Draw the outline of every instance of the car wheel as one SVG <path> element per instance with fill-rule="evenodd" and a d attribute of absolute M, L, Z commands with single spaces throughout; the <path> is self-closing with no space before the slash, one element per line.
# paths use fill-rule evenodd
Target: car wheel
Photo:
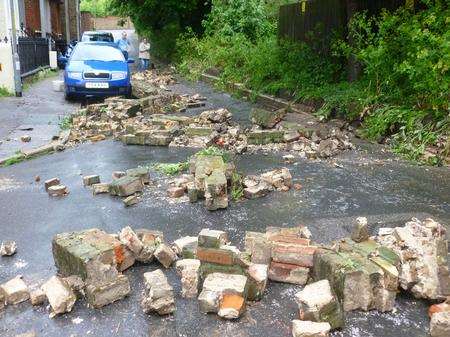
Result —
<path fill-rule="evenodd" d="M 69 102 L 75 101 L 73 100 L 75 99 L 73 95 L 66 92 L 65 93 L 65 100 Z"/>

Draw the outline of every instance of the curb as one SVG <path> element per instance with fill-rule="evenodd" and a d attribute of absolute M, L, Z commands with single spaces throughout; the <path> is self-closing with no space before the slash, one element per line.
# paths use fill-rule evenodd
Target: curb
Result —
<path fill-rule="evenodd" d="M 48 144 L 35 148 L 28 150 L 23 150 L 18 154 L 13 155 L 5 158 L 0 159 L 0 167 L 4 165 L 7 162 L 14 159 L 24 160 L 25 159 L 31 159 L 42 155 L 64 150 L 70 135 L 70 130 L 64 130 L 60 132 L 59 138 L 57 141 L 53 141 Z"/>
<path fill-rule="evenodd" d="M 242 83 L 237 83 L 227 82 L 227 86 L 230 90 L 238 92 L 242 94 L 247 98 L 251 97 L 255 97 L 257 102 L 258 103 L 278 109 L 287 109 L 293 112 L 301 114 L 306 114 L 310 115 L 317 110 L 313 107 L 305 104 L 296 103 L 280 98 L 271 95 L 255 93 L 253 90 L 245 88 Z M 202 73 L 200 78 L 204 81 L 208 83 L 214 84 L 220 81 L 220 78 L 216 76 L 204 73 Z"/>

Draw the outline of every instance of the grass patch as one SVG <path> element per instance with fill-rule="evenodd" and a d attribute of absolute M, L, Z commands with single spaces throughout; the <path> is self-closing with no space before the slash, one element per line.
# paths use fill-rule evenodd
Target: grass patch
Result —
<path fill-rule="evenodd" d="M 0 86 L 0 98 L 2 97 L 6 97 L 13 96 L 13 92 L 12 94 L 6 87 L 3 86 Z"/>
<path fill-rule="evenodd" d="M 61 130 L 67 130 L 71 128 L 72 126 L 73 121 L 73 117 L 74 116 L 70 115 L 62 118 L 59 124 Z"/>
<path fill-rule="evenodd" d="M 13 165 L 21 162 L 27 159 L 26 156 L 19 151 L 16 151 L 15 155 L 11 157 L 2 164 L 1 167 L 5 167 Z"/>
<path fill-rule="evenodd" d="M 160 172 L 166 175 L 173 176 L 187 170 L 189 166 L 189 162 L 180 162 L 178 163 L 162 163 L 156 164 L 152 167 L 157 171 Z"/>
<path fill-rule="evenodd" d="M 23 89 L 24 91 L 29 89 L 32 85 L 47 78 L 53 77 L 57 75 L 58 74 L 58 70 L 53 70 L 49 68 L 45 68 L 32 75 L 28 77 L 23 80 Z"/>
<path fill-rule="evenodd" d="M 243 199 L 244 195 L 243 176 L 240 174 L 236 172 L 235 171 L 232 175 L 231 182 L 231 196 L 233 201 L 238 201 L 242 199 Z"/>
<path fill-rule="evenodd" d="M 231 154 L 226 151 L 215 146 L 210 146 L 210 147 L 203 149 L 197 152 L 194 156 L 198 155 L 209 156 L 221 156 L 225 163 L 232 161 Z"/>

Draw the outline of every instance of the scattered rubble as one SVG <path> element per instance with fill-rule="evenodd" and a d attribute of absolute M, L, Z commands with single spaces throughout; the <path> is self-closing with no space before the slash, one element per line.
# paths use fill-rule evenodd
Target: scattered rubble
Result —
<path fill-rule="evenodd" d="M 138 203 L 139 203 L 139 199 L 136 195 L 132 195 L 123 199 L 123 204 L 124 202 L 125 207 L 129 207 L 134 205 Z"/>
<path fill-rule="evenodd" d="M 68 188 L 66 186 L 62 185 L 52 185 L 54 186 L 50 186 L 47 191 L 49 195 L 50 196 L 54 197 L 59 196 L 65 196 L 69 194 Z"/>
<path fill-rule="evenodd" d="M 24 135 L 20 137 L 21 141 L 24 142 L 30 142 L 31 140 L 31 136 L 27 135 Z"/>
<path fill-rule="evenodd" d="M 182 296 L 188 298 L 193 298 L 198 296 L 199 278 L 200 260 L 194 259 L 184 259 L 176 262 L 176 269 L 181 278 L 182 292 Z"/>
<path fill-rule="evenodd" d="M 59 178 L 54 178 L 47 180 L 44 182 L 46 192 L 47 190 L 48 192 L 48 190 L 51 186 L 55 186 L 60 184 L 60 182 Z"/>
<path fill-rule="evenodd" d="M 246 232 L 245 243 L 245 248 L 253 263 L 265 264 L 269 265 L 268 278 L 273 281 L 304 285 L 308 281 L 310 270 L 312 266 L 313 256 L 317 247 L 311 244 L 309 237 L 312 235 L 306 227 L 300 226 L 299 227 L 287 228 L 267 227 L 266 233 L 250 232 Z"/>
<path fill-rule="evenodd" d="M 163 243 L 162 243 L 160 244 L 159 244 L 154 253 L 155 258 L 166 268 L 168 268 L 177 260 L 177 256 L 173 250 L 167 245 Z"/>
<path fill-rule="evenodd" d="M 160 315 L 165 315 L 173 313 L 176 309 L 175 304 L 175 300 L 172 286 L 168 283 L 167 279 L 161 270 L 159 269 L 152 272 L 143 273 L 144 278 L 145 288 L 141 305 L 145 313 L 157 312 Z"/>
<path fill-rule="evenodd" d="M 28 300 L 30 296 L 29 293 L 28 287 L 24 281 L 23 282 L 22 276 L 16 276 L 16 277 L 8 281 L 0 286 L 0 295 L 2 292 L 4 296 L 4 300 L 3 302 L 9 305 L 14 305 Z"/>
<path fill-rule="evenodd" d="M 98 175 L 88 175 L 83 177 L 83 185 L 86 186 L 91 186 L 95 184 L 100 184 L 100 176 Z"/>
<path fill-rule="evenodd" d="M 430 326 L 430 333 L 431 337 L 448 337 L 450 334 L 450 312 L 440 312 L 434 314 L 431 319 Z"/>
<path fill-rule="evenodd" d="M 319 323 L 310 321 L 294 320 L 292 321 L 293 325 L 292 332 L 293 337 L 325 337 L 329 336 L 329 331 L 330 333 L 331 328 L 330 324 L 326 322 Z"/>
<path fill-rule="evenodd" d="M 322 280 L 317 282 L 306 285 L 303 289 L 295 295 L 299 308 L 299 314 L 301 320 L 317 322 L 328 322 L 333 330 L 344 326 L 344 315 L 340 303 L 333 293 L 328 280 Z"/>
<path fill-rule="evenodd" d="M 11 256 L 15 254 L 17 250 L 17 245 L 15 241 L 4 241 L 6 242 L 2 242 L 0 248 L 0 255 L 3 256 Z"/>
<path fill-rule="evenodd" d="M 30 301 L 33 306 L 38 306 L 43 304 L 47 301 L 47 297 L 45 293 L 42 289 L 43 288 L 37 288 L 30 291 Z"/>
<path fill-rule="evenodd" d="M 42 290 L 49 302 L 52 310 L 50 316 L 51 317 L 71 311 L 76 301 L 76 297 L 72 290 L 66 282 L 57 276 L 52 276 L 47 282 L 42 285 Z"/>
<path fill-rule="evenodd" d="M 401 288 L 411 292 L 416 298 L 433 299 L 437 299 L 444 298 L 450 294 L 450 275 L 448 265 L 448 243 L 446 237 L 446 230 L 441 224 L 431 219 L 426 219 L 422 222 L 417 219 L 413 219 L 406 223 L 404 227 L 397 227 L 390 231 L 382 230 L 376 239 L 381 244 L 393 250 L 398 256 L 400 260 L 399 271 L 399 283 Z"/>

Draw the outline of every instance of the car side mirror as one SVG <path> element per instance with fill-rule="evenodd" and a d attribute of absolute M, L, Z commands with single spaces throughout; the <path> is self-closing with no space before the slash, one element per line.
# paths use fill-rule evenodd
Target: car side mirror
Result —
<path fill-rule="evenodd" d="M 135 60 L 131 58 L 128 58 L 127 61 L 127 63 L 131 64 L 135 63 Z"/>

